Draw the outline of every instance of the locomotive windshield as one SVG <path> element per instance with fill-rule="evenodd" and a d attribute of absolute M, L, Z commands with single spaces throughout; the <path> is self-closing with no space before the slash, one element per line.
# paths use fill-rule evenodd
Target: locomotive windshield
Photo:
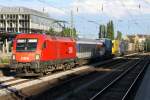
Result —
<path fill-rule="evenodd" d="M 17 39 L 16 47 L 16 51 L 35 51 L 37 47 L 37 39 Z"/>

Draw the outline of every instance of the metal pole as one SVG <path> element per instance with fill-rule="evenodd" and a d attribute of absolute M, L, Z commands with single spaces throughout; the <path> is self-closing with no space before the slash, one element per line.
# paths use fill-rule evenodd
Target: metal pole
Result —
<path fill-rule="evenodd" d="M 73 37 L 73 22 L 74 24 L 73 19 L 73 10 L 71 10 L 71 21 L 70 19 L 71 23 L 71 27 L 70 32 L 70 36 Z"/>

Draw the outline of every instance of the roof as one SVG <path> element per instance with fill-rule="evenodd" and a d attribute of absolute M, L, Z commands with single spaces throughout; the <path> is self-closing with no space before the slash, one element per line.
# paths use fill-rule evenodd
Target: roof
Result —
<path fill-rule="evenodd" d="M 45 35 L 44 34 L 40 34 L 34 33 L 33 34 L 21 33 L 22 34 L 18 34 L 17 37 L 17 38 L 21 38 L 32 37 L 30 38 L 35 37 L 44 37 Z"/>
<path fill-rule="evenodd" d="M 29 14 L 38 16 L 47 18 L 53 20 L 58 21 L 58 20 L 48 17 L 50 16 L 46 13 L 45 13 L 32 9 L 24 7 L 3 7 L 1 8 L 0 9 L 0 14 Z"/>
<path fill-rule="evenodd" d="M 136 36 L 140 38 L 145 37 L 146 38 L 150 38 L 150 35 L 142 34 L 137 34 L 135 35 L 127 35 L 128 38 L 135 38 Z"/>
<path fill-rule="evenodd" d="M 136 36 L 134 35 L 127 35 L 128 38 L 134 38 Z"/>

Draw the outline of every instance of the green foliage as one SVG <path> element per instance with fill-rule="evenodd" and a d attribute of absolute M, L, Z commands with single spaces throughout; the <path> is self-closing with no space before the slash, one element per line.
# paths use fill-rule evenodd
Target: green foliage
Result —
<path fill-rule="evenodd" d="M 1 61 L 2 64 L 8 64 L 10 62 L 8 58 L 2 58 Z"/>
<path fill-rule="evenodd" d="M 107 33 L 107 29 L 105 25 L 100 25 L 99 30 L 99 38 L 105 38 Z"/>
<path fill-rule="evenodd" d="M 48 29 L 50 30 L 45 33 L 48 35 L 55 36 L 56 34 L 56 33 L 52 27 L 51 29 Z"/>
<path fill-rule="evenodd" d="M 70 37 L 76 38 L 77 36 L 76 29 L 74 27 L 73 29 L 66 27 L 68 28 L 64 28 L 61 33 L 61 36 Z"/>
<path fill-rule="evenodd" d="M 150 52 L 150 38 L 148 40 L 147 38 L 144 44 L 144 47 L 145 51 Z"/>
<path fill-rule="evenodd" d="M 99 38 L 108 38 L 112 40 L 114 39 L 114 28 L 113 21 L 112 20 L 108 22 L 107 25 L 100 25 L 99 30 Z"/>
<path fill-rule="evenodd" d="M 53 31 L 55 30 L 52 28 L 48 31 L 45 33 L 48 35 L 54 36 L 58 36 L 71 37 L 76 38 L 77 36 L 76 29 L 74 27 L 73 29 L 66 27 L 67 28 L 62 28 L 64 29 L 60 32 Z"/>
<path fill-rule="evenodd" d="M 117 35 L 116 39 L 119 40 L 123 39 L 122 38 L 122 32 L 118 31 L 117 30 Z"/>
<path fill-rule="evenodd" d="M 113 21 L 112 20 L 108 22 L 107 25 L 107 36 L 106 37 L 112 40 L 114 39 L 114 28 Z"/>
<path fill-rule="evenodd" d="M 6 39 L 6 33 L 2 33 L 1 41 L 4 43 Z"/>

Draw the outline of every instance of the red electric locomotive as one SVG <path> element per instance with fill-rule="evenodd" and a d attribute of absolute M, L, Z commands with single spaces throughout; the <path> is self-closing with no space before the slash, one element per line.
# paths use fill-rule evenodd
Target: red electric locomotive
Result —
<path fill-rule="evenodd" d="M 77 58 L 76 55 L 76 44 L 74 39 L 67 37 L 61 37 L 49 36 L 41 34 L 18 34 L 16 38 L 13 43 L 13 48 L 12 63 L 14 67 L 15 65 L 15 69 L 17 73 L 25 75 L 37 75 L 45 73 L 58 69 L 70 69 L 74 66 L 75 66 Z"/>

